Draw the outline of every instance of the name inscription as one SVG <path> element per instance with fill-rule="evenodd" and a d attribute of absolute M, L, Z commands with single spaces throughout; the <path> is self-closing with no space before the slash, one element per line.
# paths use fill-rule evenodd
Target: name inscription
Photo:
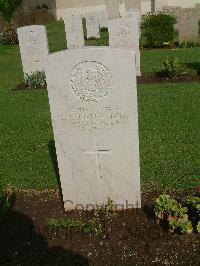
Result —
<path fill-rule="evenodd" d="M 81 107 L 78 108 L 72 107 L 71 111 L 62 115 L 60 115 L 60 120 L 61 118 L 62 122 L 66 123 L 72 127 L 78 128 L 82 130 L 92 131 L 104 129 L 111 129 L 117 126 L 121 126 L 126 124 L 128 119 L 128 115 L 124 112 L 119 111 L 119 109 L 115 107 L 108 106 L 104 106 L 104 107 L 97 111 L 92 112 L 91 108 Z"/>

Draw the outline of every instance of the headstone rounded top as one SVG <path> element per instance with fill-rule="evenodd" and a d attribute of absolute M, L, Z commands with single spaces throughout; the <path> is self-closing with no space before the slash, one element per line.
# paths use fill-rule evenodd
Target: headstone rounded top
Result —
<path fill-rule="evenodd" d="M 72 71 L 71 76 L 71 80 L 70 80 L 72 91 L 76 98 L 83 102 L 90 103 L 96 103 L 101 101 L 105 97 L 108 95 L 111 89 L 112 85 L 112 77 L 110 71 L 101 63 L 94 61 L 84 61 L 77 65 Z"/>

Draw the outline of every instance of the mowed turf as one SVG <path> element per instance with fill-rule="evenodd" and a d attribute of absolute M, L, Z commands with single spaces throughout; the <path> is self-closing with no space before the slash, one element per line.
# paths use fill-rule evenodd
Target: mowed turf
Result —
<path fill-rule="evenodd" d="M 196 180 L 200 180 L 200 84 L 196 83 L 186 84 L 146 85 L 138 87 L 140 137 L 141 167 L 141 178 L 145 189 L 151 187 L 185 189 L 197 186 Z M 0 159 L 0 185 L 34 189 L 58 188 L 58 175 L 56 167 L 56 161 L 47 92 L 43 91 L 13 91 L 16 85 L 23 80 L 23 76 L 18 45 L 6 46 L 0 43 Z M 187 54 L 186 61 L 191 63 L 193 67 L 198 65 L 200 61 L 200 48 L 182 49 L 177 51 L 163 50 L 148 50 L 142 51 L 142 73 L 148 73 L 161 63 L 165 54 L 173 53 L 178 56 Z M 48 36 L 51 53 L 66 48 L 65 36 L 63 23 L 59 22 L 48 25 Z M 108 43 L 105 32 L 98 44 Z M 95 45 L 95 40 L 90 40 L 86 44 Z"/>

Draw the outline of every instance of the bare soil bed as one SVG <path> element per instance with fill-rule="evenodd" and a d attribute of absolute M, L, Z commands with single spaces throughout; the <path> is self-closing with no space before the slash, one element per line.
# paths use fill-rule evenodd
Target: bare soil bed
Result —
<path fill-rule="evenodd" d="M 200 82 L 200 75 L 184 75 L 176 78 L 172 77 L 167 77 L 161 76 L 161 77 L 154 75 L 142 75 L 144 76 L 137 77 L 137 80 L 138 84 L 148 84 L 155 83 L 153 84 L 162 83 L 174 83 L 189 82 L 187 83 L 194 82 Z"/>
<path fill-rule="evenodd" d="M 184 75 L 176 78 L 162 77 L 164 76 L 160 77 L 155 75 L 143 75 L 139 77 L 137 77 L 137 83 L 140 84 L 150 84 L 169 83 L 173 83 L 190 82 L 200 82 L 200 75 Z M 38 90 L 45 90 L 47 89 L 47 85 L 43 86 L 45 87 L 31 88 L 33 89 L 28 88 L 26 84 L 22 83 L 20 84 L 18 84 L 14 90 L 16 91 L 20 91 L 27 90 L 25 91 Z"/>
<path fill-rule="evenodd" d="M 56 193 L 52 195 L 38 194 L 29 195 L 21 194 L 17 196 L 12 211 L 7 219 L 0 227 L 0 265 L 104 265 L 200 265 L 200 235 L 195 233 L 188 235 L 169 235 L 166 230 L 155 223 L 153 212 L 153 205 L 158 194 L 154 193 L 142 194 L 143 203 L 141 210 L 131 210 L 118 213 L 118 217 L 113 219 L 105 235 L 102 237 L 86 235 L 84 233 L 72 232 L 61 229 L 51 229 L 46 226 L 46 219 L 51 218 L 62 218 L 69 217 L 76 220 L 87 220 L 90 214 L 83 212 L 72 212 L 66 214 L 63 210 L 62 199 Z"/>

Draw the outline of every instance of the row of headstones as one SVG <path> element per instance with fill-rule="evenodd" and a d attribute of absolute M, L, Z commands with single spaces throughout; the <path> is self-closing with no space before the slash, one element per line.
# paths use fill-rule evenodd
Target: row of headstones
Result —
<path fill-rule="evenodd" d="M 19 40 L 24 70 L 29 73 L 44 67 L 47 79 L 48 92 L 60 177 L 65 210 L 75 209 L 79 207 L 83 209 L 89 206 L 94 208 L 96 204 L 102 204 L 107 202 L 108 198 L 112 199 L 117 205 L 118 209 L 136 208 L 141 207 L 140 179 L 139 141 L 138 124 L 137 95 L 135 53 L 133 47 L 128 47 L 128 43 L 136 39 L 139 47 L 139 28 L 136 19 L 128 18 L 118 18 L 109 21 L 110 47 L 80 47 L 73 49 L 69 49 L 49 55 L 47 39 L 45 27 L 41 26 L 26 27 L 18 29 Z M 67 15 L 66 27 L 68 43 L 73 46 L 81 36 L 83 42 L 83 32 L 81 16 Z"/>
<path fill-rule="evenodd" d="M 43 70 L 46 58 L 48 54 L 48 44 L 46 30 L 44 26 L 30 26 L 26 27 L 18 28 L 18 36 L 20 47 L 22 62 L 24 73 L 31 74 L 32 72 L 39 71 Z M 109 34 L 109 46 L 114 48 L 125 49 L 131 49 L 135 51 L 137 55 L 136 60 L 137 75 L 141 76 L 140 65 L 139 34 L 139 24 L 140 15 L 139 10 L 135 10 L 126 14 L 127 17 L 108 20 L 103 20 L 107 21 Z M 66 14 L 64 18 L 67 44 L 68 49 L 76 49 L 85 47 L 84 40 L 84 35 L 82 18 L 85 16 L 86 20 L 87 38 L 93 37 L 98 38 L 100 37 L 100 30 L 101 26 L 99 18 L 103 18 L 102 12 L 92 12 L 84 15 L 78 14 L 70 14 L 66 12 Z M 104 15 L 107 13 L 104 11 Z"/>
<path fill-rule="evenodd" d="M 177 18 L 177 22 L 175 26 L 175 28 L 178 32 L 179 40 L 180 43 L 185 42 L 198 42 L 199 40 L 199 30 L 200 10 L 200 4 L 198 4 L 193 8 L 182 8 L 179 6 L 164 6 L 162 10 L 176 17 Z"/>

